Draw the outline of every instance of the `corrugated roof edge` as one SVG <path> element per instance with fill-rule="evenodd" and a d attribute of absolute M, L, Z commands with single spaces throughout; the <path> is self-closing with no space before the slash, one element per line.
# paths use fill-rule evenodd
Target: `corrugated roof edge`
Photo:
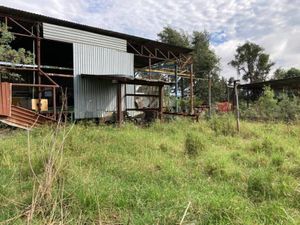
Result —
<path fill-rule="evenodd" d="M 68 27 L 87 31 L 100 34 L 123 39 L 129 40 L 133 40 L 140 43 L 141 44 L 145 44 L 150 42 L 154 44 L 159 45 L 163 47 L 168 48 L 171 50 L 181 51 L 179 52 L 184 53 L 189 53 L 193 51 L 192 49 L 173 45 L 168 44 L 153 40 L 122 33 L 117 32 L 103 29 L 86 25 L 68 21 L 42 15 L 21 10 L 7 7 L 5 6 L 1 6 L 0 4 L 0 14 L 2 14 L 8 16 L 24 17 L 27 19 L 29 19 L 40 22 L 44 22 Z"/>

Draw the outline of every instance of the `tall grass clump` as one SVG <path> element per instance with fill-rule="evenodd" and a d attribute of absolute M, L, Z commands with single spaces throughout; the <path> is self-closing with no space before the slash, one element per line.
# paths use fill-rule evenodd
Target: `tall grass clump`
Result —
<path fill-rule="evenodd" d="M 236 122 L 234 116 L 230 114 L 226 115 L 214 115 L 209 121 L 210 126 L 213 131 L 218 135 L 230 136 L 234 136 L 236 133 Z"/>
<path fill-rule="evenodd" d="M 268 155 L 272 155 L 274 153 L 283 153 L 285 150 L 283 146 L 274 138 L 270 136 L 265 136 L 260 139 L 252 141 L 253 142 L 249 145 L 249 149 L 253 152 L 258 153 L 264 153 Z"/>
<path fill-rule="evenodd" d="M 295 187 L 294 188 L 295 182 L 289 177 L 284 175 L 278 176 L 278 173 L 270 168 L 264 170 L 260 169 L 252 172 L 248 180 L 248 185 L 247 192 L 248 196 L 252 201 L 257 202 L 261 202 L 267 200 L 275 200 L 286 197 L 292 194 Z"/>
<path fill-rule="evenodd" d="M 200 135 L 196 135 L 192 133 L 188 133 L 185 140 L 185 154 L 189 156 L 190 157 L 194 157 L 198 156 L 201 152 L 205 151 L 207 147 L 205 141 L 205 139 L 199 134 Z"/>

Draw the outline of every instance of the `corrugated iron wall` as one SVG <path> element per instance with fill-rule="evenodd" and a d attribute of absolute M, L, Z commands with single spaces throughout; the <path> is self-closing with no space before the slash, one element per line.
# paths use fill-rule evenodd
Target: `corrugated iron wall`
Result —
<path fill-rule="evenodd" d="M 125 52 L 127 51 L 127 41 L 123 39 L 116 38 L 94 33 L 66 27 L 56 25 L 45 23 L 43 23 L 43 37 L 47 39 L 65 42 L 72 43 L 78 43 L 87 44 L 95 46 L 107 48 Z"/>
<path fill-rule="evenodd" d="M 116 86 L 109 81 L 102 80 L 90 78 L 84 78 L 80 76 L 76 76 L 74 81 L 74 85 L 75 115 L 75 119 L 94 118 L 104 117 L 110 112 L 116 111 L 116 90 L 117 92 Z"/>
<path fill-rule="evenodd" d="M 73 53 L 74 51 L 74 70 L 78 72 L 74 75 L 80 74 L 99 75 L 114 75 L 133 76 L 134 72 L 134 55 L 126 52 L 122 52 L 111 49 L 82 44 L 75 43 Z"/>
<path fill-rule="evenodd" d="M 134 72 L 134 56 L 131 54 L 110 49 L 76 43 L 73 45 L 74 59 L 74 92 L 75 114 L 75 119 L 96 118 L 106 116 L 110 112 L 116 111 L 116 85 L 110 81 L 106 81 L 95 78 L 88 78 L 80 76 L 81 74 L 98 75 L 112 75 L 133 76 Z M 123 100 L 123 108 L 126 106 Z"/>
<path fill-rule="evenodd" d="M 4 83 L 0 83 L 0 116 L 10 116 L 11 114 L 11 108 L 12 88 L 10 83 L 2 82 Z"/>

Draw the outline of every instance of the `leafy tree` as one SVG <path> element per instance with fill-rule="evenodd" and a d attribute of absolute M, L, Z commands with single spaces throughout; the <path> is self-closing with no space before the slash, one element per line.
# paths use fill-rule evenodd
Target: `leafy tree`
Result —
<path fill-rule="evenodd" d="M 251 42 L 247 42 L 241 46 L 238 46 L 234 60 L 228 63 L 235 68 L 236 68 L 239 75 L 242 75 L 243 80 L 253 82 L 261 81 L 265 81 L 274 63 L 270 61 L 269 55 L 265 53 L 263 48 L 256 44 Z"/>
<path fill-rule="evenodd" d="M 284 79 L 286 75 L 286 71 L 284 69 L 280 68 L 279 68 L 277 69 L 276 69 L 272 78 L 273 79 L 277 80 L 278 79 Z"/>
<path fill-rule="evenodd" d="M 0 61 L 5 62 L 7 62 L 15 64 L 32 64 L 33 62 L 33 55 L 31 52 L 27 51 L 23 48 L 16 50 L 11 47 L 11 44 L 15 39 L 14 35 L 10 32 L 9 31 L 9 26 L 8 28 L 6 24 L 0 24 Z M 19 79 L 20 75 L 14 73 L 10 73 L 4 69 L 0 69 L 0 78 L 4 78 L 8 79 L 10 78 L 14 80 Z"/>
<path fill-rule="evenodd" d="M 287 71 L 281 68 L 278 68 L 274 73 L 273 79 L 282 79 L 296 77 L 300 77 L 300 69 L 295 68 L 291 68 L 288 70 Z"/>
<path fill-rule="evenodd" d="M 166 27 L 164 27 L 163 31 L 157 34 L 158 37 L 161 42 L 166 43 L 177 46 L 186 47 L 190 47 L 190 45 L 189 36 L 182 31 L 178 31 L 168 26 Z"/>
<path fill-rule="evenodd" d="M 194 50 L 194 70 L 197 77 L 203 78 L 207 78 L 208 74 L 210 73 L 219 71 L 219 63 L 220 59 L 216 55 L 214 51 L 210 49 L 210 36 L 208 32 L 206 31 L 201 32 L 195 31 L 194 33 L 193 31 L 192 42 L 192 46 Z"/>
<path fill-rule="evenodd" d="M 288 70 L 286 74 L 285 78 L 300 77 L 300 69 L 292 68 Z"/>
<path fill-rule="evenodd" d="M 165 27 L 163 31 L 158 34 L 159 40 L 165 43 L 171 44 L 184 47 L 189 47 L 193 49 L 194 63 L 194 72 L 196 77 L 195 86 L 195 94 L 201 102 L 207 102 L 208 98 L 208 75 L 210 75 L 212 80 L 212 101 L 218 101 L 226 99 L 226 79 L 219 77 L 219 57 L 217 57 L 214 51 L 210 47 L 210 34 L 206 31 L 200 32 L 196 31 L 190 36 L 181 31 L 182 32 L 177 31 L 170 27 Z M 184 79 L 184 89 L 189 86 L 188 80 Z"/>
<path fill-rule="evenodd" d="M 0 61 L 7 62 L 9 62 L 17 64 L 29 64 L 33 63 L 33 55 L 30 51 L 26 51 L 23 47 L 17 50 L 12 49 L 11 45 L 10 47 L 11 42 L 15 40 L 15 38 L 11 32 L 9 32 L 8 28 L 5 24 L 1 24 L 0 27 L 1 36 L 0 39 Z"/>

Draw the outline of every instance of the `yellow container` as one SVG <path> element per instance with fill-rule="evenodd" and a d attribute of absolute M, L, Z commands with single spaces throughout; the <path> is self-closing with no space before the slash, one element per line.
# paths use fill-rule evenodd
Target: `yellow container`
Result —
<path fill-rule="evenodd" d="M 41 111 L 48 111 L 48 99 L 41 99 Z M 31 102 L 32 106 L 32 110 L 38 111 L 39 107 L 38 108 L 39 99 L 32 99 Z"/>

